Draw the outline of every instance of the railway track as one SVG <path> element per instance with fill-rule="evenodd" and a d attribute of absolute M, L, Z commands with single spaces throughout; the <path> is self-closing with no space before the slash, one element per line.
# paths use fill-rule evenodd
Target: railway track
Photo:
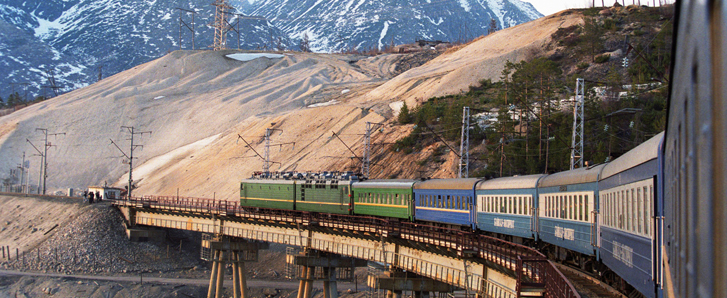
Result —
<path fill-rule="evenodd" d="M 574 286 L 582 298 L 610 297 L 615 298 L 628 298 L 626 296 L 596 278 L 578 270 L 561 264 L 556 263 L 557 268 Z"/>

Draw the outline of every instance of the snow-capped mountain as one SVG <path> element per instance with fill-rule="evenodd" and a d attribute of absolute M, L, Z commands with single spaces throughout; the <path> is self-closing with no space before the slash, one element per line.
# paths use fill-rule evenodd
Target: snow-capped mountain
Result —
<path fill-rule="evenodd" d="M 179 49 L 180 21 L 180 8 L 196 11 L 193 27 L 191 14 L 182 13 L 182 21 L 195 29 L 195 49 L 208 49 L 213 42 L 213 30 L 210 25 L 214 19 L 214 7 L 209 0 L 0 0 L 0 69 L 4 74 L 0 80 L 0 97 L 5 98 L 12 92 L 11 83 L 29 83 L 29 96 L 44 95 L 41 86 L 49 85 L 46 70 L 53 70 L 57 84 L 67 91 L 95 82 L 101 69 L 102 76 L 106 77 L 162 56 L 171 51 Z M 299 49 L 300 40 L 308 36 L 310 49 L 319 52 L 330 52 L 354 49 L 363 50 L 394 44 L 410 43 L 418 39 L 450 41 L 463 41 L 486 33 L 491 21 L 495 20 L 498 28 L 509 27 L 543 16 L 529 4 L 516 0 L 248 0 L 230 0 L 237 11 L 247 15 L 264 16 L 267 20 L 240 18 L 241 49 Z M 186 27 L 182 27 L 182 49 L 192 49 L 192 34 Z M 228 48 L 237 48 L 236 33 L 228 34 Z M 233 18 L 230 23 L 235 24 L 237 20 Z"/>
<path fill-rule="evenodd" d="M 32 100 L 36 95 L 52 96 L 54 90 L 47 88 L 41 89 L 41 86 L 50 86 L 48 79 L 51 74 L 56 77 L 56 85 L 71 88 L 77 88 L 82 87 L 87 79 L 87 67 L 75 58 L 60 52 L 48 44 L 38 39 L 32 34 L 0 19 L 0 69 L 3 73 L 0 96 L 4 99 L 14 90 L 23 98 L 27 95 L 27 99 Z M 28 94 L 26 94 L 26 87 L 23 83 L 27 83 Z M 14 87 L 11 83 L 16 83 Z"/>
<path fill-rule="evenodd" d="M 28 82 L 32 93 L 43 95 L 39 91 L 40 85 L 49 85 L 42 69 L 55 69 L 56 82 L 69 90 L 97 81 L 99 65 L 103 78 L 160 57 L 171 51 L 179 49 L 178 39 L 180 34 L 179 8 L 196 11 L 194 22 L 196 49 L 208 49 L 213 42 L 213 29 L 209 26 L 214 19 L 214 8 L 209 0 L 32 0 L 24 1 L 0 0 L 0 20 L 3 27 L 9 29 L 0 31 L 0 66 L 7 75 L 0 80 L 0 96 L 4 98 L 11 93 L 10 83 Z M 240 19 L 241 49 L 261 49 L 282 46 L 287 48 L 293 45 L 286 35 L 264 20 Z M 182 27 L 182 48 L 192 49 L 192 32 Z M 237 35 L 232 32 L 228 35 L 228 48 L 237 48 Z M 182 13 L 183 21 L 192 27 L 192 14 Z M 237 20 L 233 18 L 230 23 L 235 24 Z"/>
<path fill-rule="evenodd" d="M 499 30 L 536 19 L 543 16 L 531 4 L 516 0 L 302 0 L 298 1 L 280 0 L 236 0 L 235 4 L 246 14 L 264 16 L 292 38 L 300 40 L 307 36 L 310 41 L 310 47 L 313 51 L 332 52 L 354 49 L 363 50 L 374 48 L 380 49 L 392 43 L 396 44 L 411 43 L 418 39 L 449 41 L 462 41 L 487 34 L 490 23 L 494 18 Z"/>

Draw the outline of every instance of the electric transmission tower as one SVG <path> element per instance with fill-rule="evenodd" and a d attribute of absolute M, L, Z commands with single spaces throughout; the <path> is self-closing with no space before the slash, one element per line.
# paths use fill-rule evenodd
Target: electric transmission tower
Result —
<path fill-rule="evenodd" d="M 576 84 L 576 93 L 574 105 L 574 118 L 572 136 L 572 142 L 570 160 L 570 169 L 572 170 L 577 167 L 582 169 L 584 161 L 583 159 L 584 145 L 584 93 L 584 79 L 578 77 Z"/>
<path fill-rule="evenodd" d="M 230 12 L 234 8 L 225 0 L 216 0 L 212 5 L 216 7 L 215 20 L 212 26 L 215 30 L 213 50 L 217 51 L 226 49 L 227 39 L 227 34 L 229 30 L 230 26 L 227 17 Z"/>
<path fill-rule="evenodd" d="M 459 173 L 458 178 L 468 178 L 469 166 L 469 141 L 470 119 L 470 107 L 463 107 L 462 127 L 461 136 L 459 168 Z"/>
<path fill-rule="evenodd" d="M 133 168 L 134 150 L 137 148 L 143 148 L 143 145 L 134 145 L 134 136 L 137 135 L 143 136 L 145 133 L 150 135 L 153 133 L 150 131 L 136 131 L 134 127 L 121 126 L 121 130 L 127 130 L 130 135 L 129 139 L 130 143 L 130 148 L 128 156 L 114 141 L 110 139 L 111 143 L 121 152 L 126 159 L 124 162 L 128 161 L 129 167 L 129 173 L 127 191 L 127 199 L 130 200 L 132 196 L 133 184 Z"/>

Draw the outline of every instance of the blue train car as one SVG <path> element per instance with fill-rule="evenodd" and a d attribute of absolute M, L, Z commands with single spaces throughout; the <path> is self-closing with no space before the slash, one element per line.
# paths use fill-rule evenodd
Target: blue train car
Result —
<path fill-rule="evenodd" d="M 599 240 L 600 256 L 603 263 L 623 279 L 646 297 L 656 297 L 656 288 L 653 278 L 658 266 L 654 263 L 657 245 L 654 219 L 656 199 L 655 180 L 659 171 L 658 154 L 663 134 L 661 133 L 623 155 L 604 167 L 599 183 L 599 205 L 600 215 L 599 220 L 600 236 Z"/>
<path fill-rule="evenodd" d="M 598 179 L 604 165 L 586 167 L 550 175 L 543 178 L 538 182 L 539 213 L 537 218 L 538 224 L 538 233 L 541 240 L 547 243 L 590 256 L 597 256 L 596 243 L 597 239 L 595 218 L 598 204 Z M 583 265 L 584 261 L 576 256 L 572 256 Z M 567 257 L 559 254 L 561 260 Z"/>
<path fill-rule="evenodd" d="M 537 240 L 536 228 L 533 215 L 537 209 L 537 182 L 546 175 L 533 175 L 497 178 L 479 183 L 476 188 L 477 202 L 477 228 L 484 231 Z"/>
<path fill-rule="evenodd" d="M 427 221 L 459 226 L 468 226 L 475 229 L 475 188 L 476 184 L 483 180 L 475 178 L 463 178 L 461 179 L 436 179 L 419 182 L 414 185 L 415 205 L 415 216 L 416 220 Z"/>

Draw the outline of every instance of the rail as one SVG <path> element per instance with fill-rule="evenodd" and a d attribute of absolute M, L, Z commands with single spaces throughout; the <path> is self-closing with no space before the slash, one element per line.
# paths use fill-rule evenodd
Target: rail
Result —
<path fill-rule="evenodd" d="M 207 215 L 214 215 L 234 217 L 250 220 L 285 222 L 306 225 L 313 225 L 373 233 L 386 237 L 398 237 L 403 239 L 455 250 L 461 255 L 471 253 L 483 260 L 514 272 L 517 278 L 519 291 L 521 286 L 543 287 L 545 297 L 581 298 L 574 287 L 556 267 L 543 254 L 532 248 L 496 238 L 464 231 L 428 225 L 420 223 L 393 221 L 381 218 L 366 216 L 356 216 L 252 207 L 242 207 L 236 202 L 212 199 L 166 196 L 142 196 L 124 200 L 112 200 L 113 205 Z"/>

